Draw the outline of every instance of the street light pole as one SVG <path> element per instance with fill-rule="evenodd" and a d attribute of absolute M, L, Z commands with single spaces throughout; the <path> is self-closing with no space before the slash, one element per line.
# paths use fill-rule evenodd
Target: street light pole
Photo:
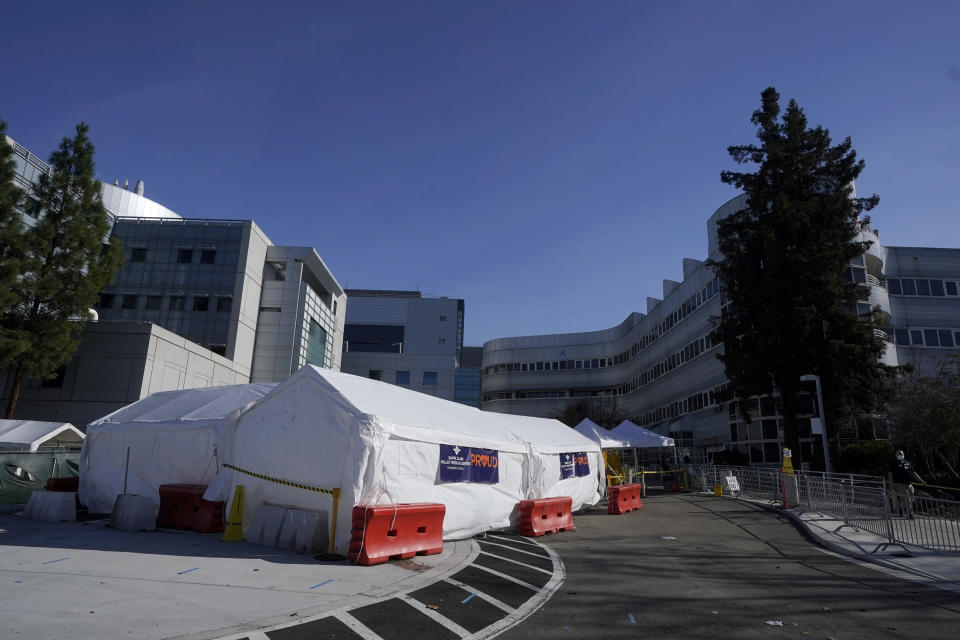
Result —
<path fill-rule="evenodd" d="M 803 382 L 814 381 L 816 388 L 819 418 L 821 423 L 821 430 L 822 444 L 824 455 L 825 469 L 828 473 L 832 472 L 832 466 L 830 458 L 828 442 L 826 430 L 824 407 L 822 397 L 820 376 L 815 375 L 804 375 L 799 379 Z"/>

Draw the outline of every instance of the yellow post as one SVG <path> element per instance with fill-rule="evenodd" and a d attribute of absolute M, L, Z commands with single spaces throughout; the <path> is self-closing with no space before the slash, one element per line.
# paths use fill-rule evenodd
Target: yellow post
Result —
<path fill-rule="evenodd" d="M 242 533 L 242 521 L 243 499 L 244 489 L 243 485 L 237 485 L 228 515 L 225 524 L 224 534 L 221 541 L 241 541 L 244 539 Z"/>
<path fill-rule="evenodd" d="M 336 487 L 333 491 L 333 511 L 331 521 L 331 530 L 329 540 L 329 553 L 334 553 L 336 529 L 337 525 L 337 519 L 340 493 L 340 489 Z"/>

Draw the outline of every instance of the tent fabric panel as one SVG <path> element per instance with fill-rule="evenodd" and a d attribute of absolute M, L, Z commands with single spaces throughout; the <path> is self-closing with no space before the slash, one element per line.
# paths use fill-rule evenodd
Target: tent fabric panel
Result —
<path fill-rule="evenodd" d="M 220 437 L 217 428 L 209 428 L 177 431 L 132 431 L 125 433 L 96 432 L 88 436 L 80 460 L 79 498 L 92 513 L 111 513 L 117 496 L 123 494 L 124 478 L 128 446 L 130 451 L 129 470 L 127 478 L 127 493 L 147 497 L 159 508 L 159 485 L 171 483 L 185 483 L 208 484 L 217 472 L 217 461 L 215 455 Z"/>

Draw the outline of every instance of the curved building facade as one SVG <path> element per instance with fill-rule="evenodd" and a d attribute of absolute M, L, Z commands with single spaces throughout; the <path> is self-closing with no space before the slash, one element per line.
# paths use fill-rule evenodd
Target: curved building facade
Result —
<path fill-rule="evenodd" d="M 633 422 L 678 438 L 684 451 L 705 459 L 715 450 L 733 447 L 749 455 L 753 464 L 779 464 L 782 423 L 775 398 L 762 397 L 750 400 L 751 423 L 717 403 L 717 393 L 727 381 L 718 355 L 723 347 L 713 328 L 725 302 L 719 281 L 703 260 L 683 259 L 683 281 L 664 280 L 662 298 L 647 298 L 646 313 L 632 313 L 618 326 L 593 332 L 504 338 L 488 341 L 483 347 L 481 409 L 551 418 L 577 398 L 598 398 L 623 410 Z M 922 373 L 932 373 L 945 356 L 960 353 L 960 249 L 886 247 L 880 244 L 876 231 L 865 227 L 860 237 L 873 243 L 865 254 L 851 263 L 845 277 L 865 286 L 858 307 L 863 313 L 878 307 L 884 329 L 877 334 L 888 344 L 882 359 L 888 364 L 914 363 Z M 717 256 L 717 221 L 746 206 L 743 194 L 722 205 L 707 221 L 709 255 Z M 813 388 L 810 382 L 806 415 L 813 415 Z M 812 447 L 815 440 L 807 433 L 804 446 Z"/>

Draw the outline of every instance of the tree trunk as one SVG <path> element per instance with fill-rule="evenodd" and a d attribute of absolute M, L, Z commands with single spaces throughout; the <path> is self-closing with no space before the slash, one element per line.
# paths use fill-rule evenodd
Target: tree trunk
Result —
<path fill-rule="evenodd" d="M 8 419 L 13 419 L 14 411 L 18 401 L 21 384 L 23 377 L 23 372 L 22 367 L 18 364 L 14 371 L 9 402 L 7 408 L 5 418 Z"/>
<path fill-rule="evenodd" d="M 792 464 L 796 470 L 800 470 L 802 462 L 802 453 L 799 440 L 797 413 L 797 385 L 780 386 L 780 390 L 783 407 L 784 433 L 784 446 L 792 451 Z"/>

